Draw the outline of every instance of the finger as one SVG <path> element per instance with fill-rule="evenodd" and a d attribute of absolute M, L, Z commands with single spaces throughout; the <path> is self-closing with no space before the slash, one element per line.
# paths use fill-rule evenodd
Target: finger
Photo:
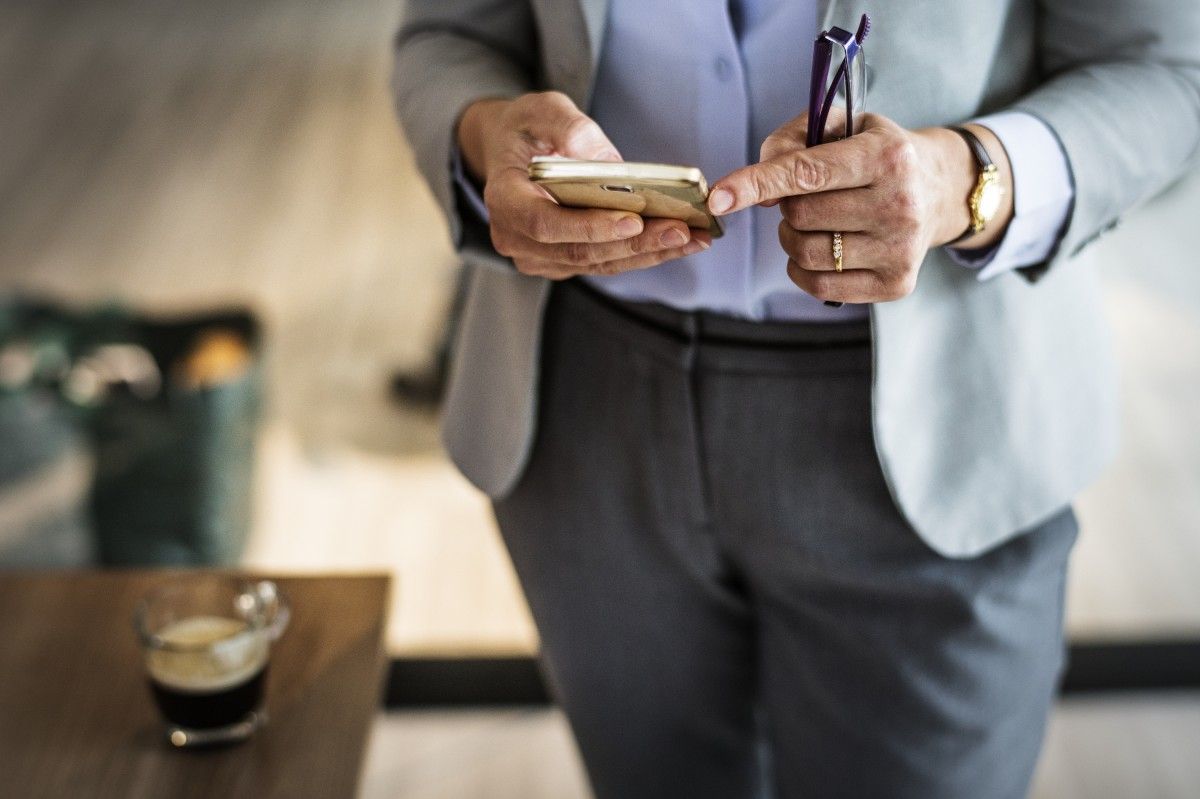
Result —
<path fill-rule="evenodd" d="M 798 267 L 806 271 L 837 271 L 833 251 L 833 234 L 829 232 L 810 232 L 794 230 L 782 222 L 779 228 L 779 241 L 784 250 Z M 890 271 L 892 261 L 888 247 L 878 240 L 866 235 L 842 233 L 843 271 L 862 270 L 881 272 Z"/>
<path fill-rule="evenodd" d="M 804 112 L 769 135 L 760 148 L 760 162 L 768 160 L 798 149 L 806 149 L 809 120 L 809 112 Z M 846 115 L 843 109 L 832 108 L 827 118 L 824 141 L 833 141 L 841 137 L 844 132 Z M 773 207 L 781 201 L 777 197 L 758 203 L 763 207 Z"/>
<path fill-rule="evenodd" d="M 611 275 L 656 266 L 683 257 L 700 253 L 711 247 L 711 238 L 706 231 L 694 230 L 692 240 L 682 247 L 643 253 L 633 256 L 596 264 L 585 267 L 534 256 L 524 256 L 513 258 L 518 270 L 525 274 L 557 280 L 573 277 L 580 274 Z"/>
<path fill-rule="evenodd" d="M 600 209 L 579 209 L 560 206 L 542 189 L 531 181 L 524 169 L 509 167 L 489 178 L 485 191 L 485 198 L 494 229 L 515 232 L 528 239 L 545 244 L 572 242 L 600 243 L 624 240 L 641 234 L 645 226 L 641 217 L 630 212 Z"/>
<path fill-rule="evenodd" d="M 856 137 L 808 149 L 791 151 L 754 165 L 743 167 L 718 181 L 709 197 L 709 208 L 714 214 L 724 215 L 757 204 L 790 196 L 853 188 L 869 185 L 876 172 L 869 157 L 869 150 Z"/>
<path fill-rule="evenodd" d="M 785 123 L 767 136 L 760 148 L 759 160 L 764 161 L 794 150 L 807 148 L 809 116 L 807 111 Z M 831 141 L 841 138 L 844 133 L 846 115 L 843 108 L 833 107 L 827 117 L 823 141 Z"/>
<path fill-rule="evenodd" d="M 849 189 L 788 197 L 779 201 L 782 216 L 787 225 L 795 230 L 806 231 L 829 231 L 854 232 L 872 229 L 880 217 L 877 197 L 868 189 Z"/>
<path fill-rule="evenodd" d="M 707 235 L 698 233 L 686 246 L 642 254 L 627 258 L 596 265 L 589 270 L 590 273 L 602 275 L 615 274 L 654 267 L 679 258 L 697 254 L 709 248 L 711 241 L 706 239 Z"/>
<path fill-rule="evenodd" d="M 645 229 L 640 235 L 616 242 L 598 243 L 576 242 L 545 244 L 530 240 L 517 244 L 515 248 L 524 254 L 541 259 L 579 266 L 589 266 L 659 251 L 684 247 L 692 238 L 692 231 L 682 222 L 675 220 L 655 219 L 645 221 Z"/>
<path fill-rule="evenodd" d="M 562 280 L 576 276 L 579 272 L 578 268 L 557 262 L 529 256 L 519 256 L 512 259 L 518 271 L 529 276 L 545 278 L 553 280 Z"/>
<path fill-rule="evenodd" d="M 540 103 L 536 104 L 529 125 L 530 132 L 537 138 L 548 143 L 557 154 L 576 159 L 620 161 L 621 157 L 616 148 L 595 121 L 581 111 L 568 96 L 560 92 L 546 92 L 539 96 Z"/>
<path fill-rule="evenodd" d="M 832 271 L 811 271 L 800 268 L 793 259 L 788 261 L 787 273 L 792 282 L 808 294 L 823 301 L 861 303 L 885 301 L 898 298 L 885 288 L 884 282 L 878 273 L 863 269 L 847 270 L 840 273 Z"/>

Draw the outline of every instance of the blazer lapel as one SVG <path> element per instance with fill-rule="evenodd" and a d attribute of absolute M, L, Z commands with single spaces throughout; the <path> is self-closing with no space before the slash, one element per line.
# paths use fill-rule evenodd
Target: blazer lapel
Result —
<path fill-rule="evenodd" d="M 832 20 L 837 4 L 836 0 L 818 0 L 817 9 L 817 18 L 820 22 L 817 32 L 828 29 L 832 24 Z"/>
<path fill-rule="evenodd" d="M 609 0 L 580 0 L 587 36 L 589 51 L 590 65 L 593 72 L 598 66 L 601 46 L 603 39 L 607 16 Z"/>

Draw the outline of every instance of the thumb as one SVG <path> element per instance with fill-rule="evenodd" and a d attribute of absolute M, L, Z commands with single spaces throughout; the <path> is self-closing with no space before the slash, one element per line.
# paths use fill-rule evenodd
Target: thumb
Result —
<path fill-rule="evenodd" d="M 538 137 L 550 144 L 556 154 L 570 158 L 588 160 L 621 161 L 622 157 L 597 123 L 583 112 L 565 95 L 558 93 L 547 93 L 545 115 L 541 117 L 536 133 Z"/>
<path fill-rule="evenodd" d="M 788 152 L 807 147 L 808 112 L 806 111 L 778 128 L 768 135 L 760 147 L 759 160 L 766 161 Z"/>

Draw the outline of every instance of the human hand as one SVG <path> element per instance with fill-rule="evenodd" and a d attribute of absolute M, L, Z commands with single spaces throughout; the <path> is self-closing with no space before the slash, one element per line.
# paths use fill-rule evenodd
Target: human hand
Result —
<path fill-rule="evenodd" d="M 558 155 L 577 159 L 621 161 L 621 157 L 595 121 L 583 114 L 567 96 L 557 92 L 526 94 L 513 100 L 480 100 L 468 107 L 461 117 L 457 132 L 459 146 L 468 170 L 484 185 L 483 197 L 489 213 L 492 242 L 498 252 L 512 259 L 520 272 L 558 280 L 582 274 L 605 275 L 646 268 L 709 248 L 712 236 L 674 219 L 645 219 L 626 211 L 566 208 L 557 204 L 546 191 L 528 178 L 527 166 L 535 155 Z"/>
<path fill-rule="evenodd" d="M 810 295 L 826 301 L 862 303 L 896 300 L 912 293 L 927 250 L 957 239 L 970 223 L 966 199 L 974 186 L 978 169 L 963 138 L 945 127 L 908 131 L 885 117 L 865 114 L 859 132 L 851 137 L 806 149 L 807 113 L 773 131 L 761 147 L 760 163 L 739 169 L 715 183 L 709 198 L 709 209 L 722 216 L 755 204 L 780 205 L 783 218 L 779 227 L 779 240 L 788 257 L 787 270 L 791 280 Z M 969 248 L 985 247 L 999 239 L 1011 215 L 1011 190 L 1006 192 L 1006 206 L 984 231 L 957 245 Z M 1004 179 L 1011 186 L 1010 168 L 998 140 L 984 127 L 968 126 L 984 140 Z M 843 233 L 843 272 L 836 272 L 832 250 L 832 231 Z"/>

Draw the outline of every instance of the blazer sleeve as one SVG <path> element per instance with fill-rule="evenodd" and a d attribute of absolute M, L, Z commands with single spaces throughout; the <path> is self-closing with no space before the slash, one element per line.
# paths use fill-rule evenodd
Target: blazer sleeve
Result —
<path fill-rule="evenodd" d="M 528 0 L 410 0 L 395 40 L 392 86 L 398 115 L 419 168 L 447 219 L 453 244 L 459 250 L 470 249 L 479 260 L 506 267 L 508 263 L 493 252 L 487 226 L 475 214 L 465 213 L 454 179 L 455 130 L 460 115 L 473 100 L 514 97 L 535 89 L 538 47 L 536 28 Z"/>
<path fill-rule="evenodd" d="M 1073 207 L 1061 240 L 1044 263 L 1025 272 L 1033 280 L 1058 261 L 1075 256 L 1103 233 L 1116 226 L 1122 214 L 1165 188 L 1195 163 L 1200 143 L 1200 2 L 1190 0 L 1039 0 L 1038 45 L 1042 83 L 1012 106 L 1042 119 L 1057 136 L 1070 163 L 1075 191 Z"/>

